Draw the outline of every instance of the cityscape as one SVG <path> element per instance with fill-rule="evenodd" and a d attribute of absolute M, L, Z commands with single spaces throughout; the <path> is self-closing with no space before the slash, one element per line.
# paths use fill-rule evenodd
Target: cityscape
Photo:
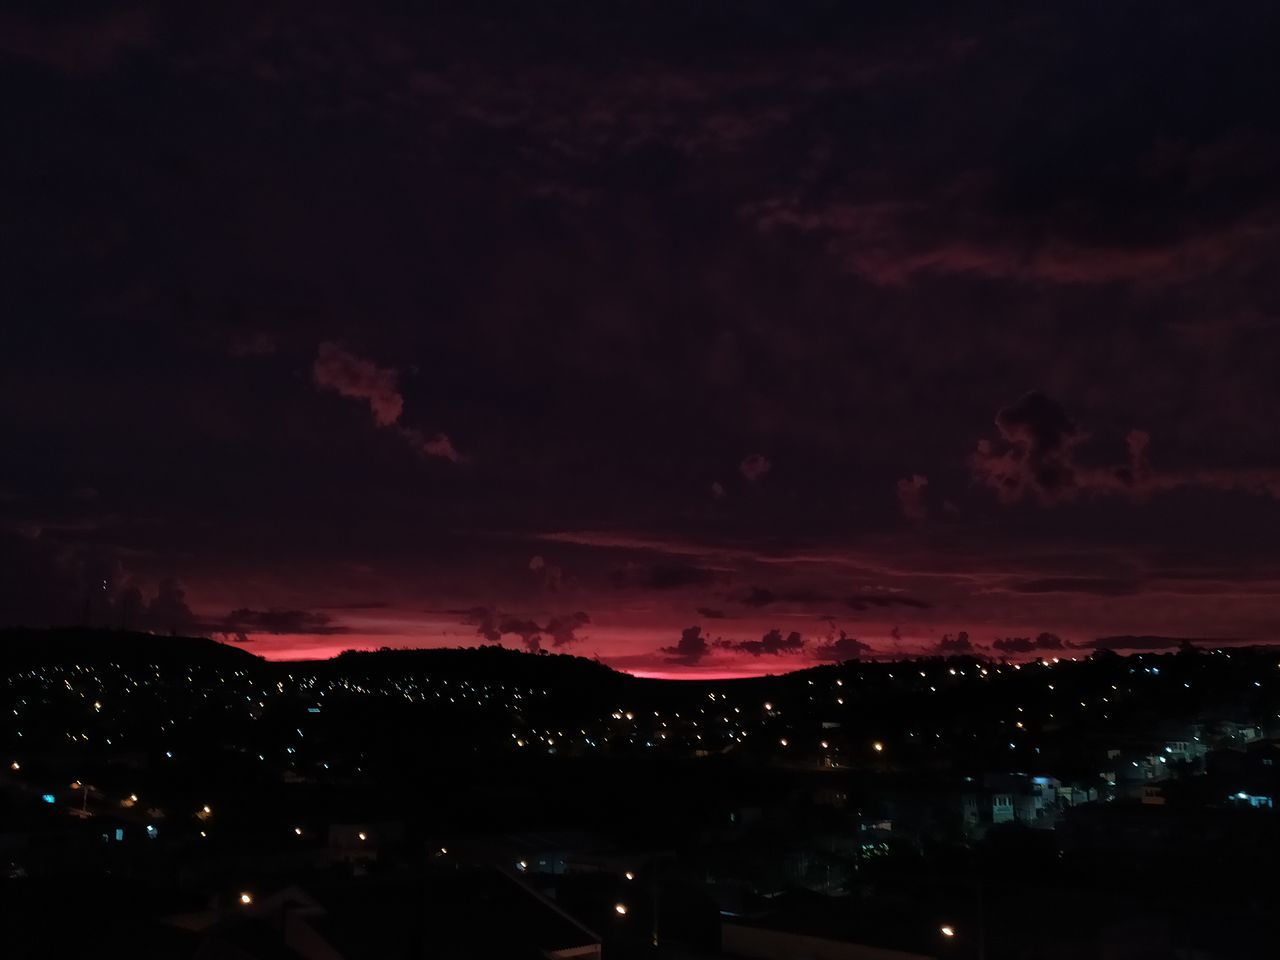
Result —
<path fill-rule="evenodd" d="M 1259 960 L 1280 947 L 1280 110 L 1280 4 L 1091 0 L 959 4 L 927 0 L 441 0 L 16 3 L 0 7 L 0 200 L 0 960 Z"/>
<path fill-rule="evenodd" d="M 1280 652 L 1253 647 L 1010 661 L 961 656 L 832 664 L 772 677 L 685 682 L 633 678 L 586 659 L 489 648 L 344 653 L 331 661 L 269 662 L 211 641 L 73 630 L 6 635 L 15 656 L 2 682 L 7 930 L 12 944 L 38 950 L 70 884 L 85 894 L 84 948 L 113 936 L 140 956 L 373 956 L 602 955 L 613 956 L 1025 956 L 1152 955 L 1175 944 L 1207 956 L 1243 955 L 1274 937 L 1274 802 L 1280 787 Z M 482 921 L 491 901 L 514 918 L 497 931 Z M 1223 950 L 1227 917 L 1240 954 Z M 375 923 L 378 938 L 351 935 Z"/>

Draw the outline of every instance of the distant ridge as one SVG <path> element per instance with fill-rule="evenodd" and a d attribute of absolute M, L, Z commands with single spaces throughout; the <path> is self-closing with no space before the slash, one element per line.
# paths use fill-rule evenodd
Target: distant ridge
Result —
<path fill-rule="evenodd" d="M 204 664 L 237 667 L 249 667 L 263 662 L 261 658 L 240 648 L 201 637 L 166 636 L 134 631 L 79 627 L 35 628 L 12 627 L 0 630 L 0 663 L 7 665 L 47 665 L 76 663 L 169 664 Z"/>

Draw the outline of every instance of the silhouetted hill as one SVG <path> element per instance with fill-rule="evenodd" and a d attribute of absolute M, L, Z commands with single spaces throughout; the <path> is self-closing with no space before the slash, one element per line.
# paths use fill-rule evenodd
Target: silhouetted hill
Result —
<path fill-rule="evenodd" d="M 19 627 L 0 630 L 0 662 L 11 666 L 16 664 L 113 663 L 127 664 L 150 663 L 158 664 L 195 663 L 241 668 L 263 663 L 260 658 L 239 648 L 200 637 L 164 636 L 132 631 L 76 627 L 36 629 Z"/>
<path fill-rule="evenodd" d="M 430 673 L 434 675 L 536 686 L 555 686 L 570 685 L 585 689 L 592 685 L 618 686 L 635 680 L 631 676 L 617 672 L 599 661 L 566 654 L 533 654 L 494 645 L 469 648 L 393 649 L 387 648 L 374 651 L 345 651 L 333 659 L 309 665 L 314 669 L 329 668 L 347 677 L 413 673 Z"/>

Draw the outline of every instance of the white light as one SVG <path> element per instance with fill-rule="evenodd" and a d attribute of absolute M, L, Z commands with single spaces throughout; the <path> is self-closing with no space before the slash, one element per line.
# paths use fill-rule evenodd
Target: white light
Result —
<path fill-rule="evenodd" d="M 252 895 L 248 892 L 242 892 L 239 897 L 240 902 L 244 905 L 248 905 L 252 903 L 253 899 Z"/>
<path fill-rule="evenodd" d="M 362 831 L 358 833 L 358 839 L 361 841 L 367 841 L 367 834 Z"/>
<path fill-rule="evenodd" d="M 635 875 L 632 871 L 628 870 L 624 874 L 625 879 L 629 881 L 634 880 Z"/>
<path fill-rule="evenodd" d="M 878 753 L 883 752 L 884 748 L 883 743 L 877 741 L 872 744 L 873 750 Z"/>
<path fill-rule="evenodd" d="M 616 903 L 614 909 L 616 913 L 621 916 L 625 916 L 628 912 L 628 908 L 626 904 L 622 903 Z"/>
<path fill-rule="evenodd" d="M 941 934 L 945 937 L 950 938 L 955 936 L 955 929 L 950 925 L 943 924 L 940 928 Z"/>

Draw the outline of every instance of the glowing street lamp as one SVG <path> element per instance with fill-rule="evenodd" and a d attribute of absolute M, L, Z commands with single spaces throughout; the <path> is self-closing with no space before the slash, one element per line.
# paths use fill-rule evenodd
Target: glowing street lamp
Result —
<path fill-rule="evenodd" d="M 253 903 L 253 895 L 247 891 L 241 893 L 239 896 L 239 900 L 241 904 L 247 906 Z"/>
<path fill-rule="evenodd" d="M 619 902 L 615 904 L 614 909 L 619 916 L 626 916 L 628 912 L 628 906 L 624 903 Z"/>
<path fill-rule="evenodd" d="M 949 924 L 945 924 L 940 927 L 940 934 L 946 938 L 953 938 L 956 934 L 955 928 Z"/>
<path fill-rule="evenodd" d="M 875 752 L 880 753 L 884 751 L 884 746 L 882 742 L 878 741 L 872 743 L 872 747 Z"/>

